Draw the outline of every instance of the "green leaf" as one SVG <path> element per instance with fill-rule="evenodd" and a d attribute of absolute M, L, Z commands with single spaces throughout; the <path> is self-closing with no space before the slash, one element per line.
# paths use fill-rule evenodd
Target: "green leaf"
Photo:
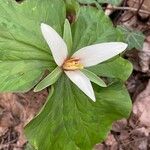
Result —
<path fill-rule="evenodd" d="M 52 97 L 48 97 L 46 106 L 44 107 L 42 112 L 31 122 L 26 126 L 25 131 L 26 135 L 31 143 L 35 146 L 36 149 L 41 150 L 86 150 L 91 150 L 93 146 L 97 143 L 103 141 L 111 127 L 112 122 L 121 118 L 128 117 L 131 109 L 131 102 L 128 93 L 122 83 L 116 83 L 109 87 L 105 88 L 99 88 L 99 92 L 95 93 L 97 101 L 93 102 L 80 90 L 64 75 L 58 80 L 55 86 L 55 90 Z"/>
<path fill-rule="evenodd" d="M 38 92 L 51 85 L 55 83 L 59 78 L 62 72 L 62 69 L 59 67 L 56 68 L 48 75 L 39 83 L 38 83 L 34 89 L 34 92 Z"/>
<path fill-rule="evenodd" d="M 96 0 L 78 0 L 79 3 L 84 4 L 92 4 L 96 2 Z"/>
<path fill-rule="evenodd" d="M 39 80 L 43 74 L 42 71 L 44 71 L 44 66 L 47 67 L 51 66 L 51 64 L 47 62 L 27 60 L 17 61 L 0 61 L 0 86 L 0 92 L 13 92 L 11 91 L 20 92 L 25 92 L 29 90 L 29 88 L 32 88 Z"/>
<path fill-rule="evenodd" d="M 115 5 L 119 5 L 122 1 L 123 0 L 96 0 L 100 3 L 107 3 Z"/>
<path fill-rule="evenodd" d="M 101 4 L 106 3 L 116 5 L 118 5 L 123 1 L 121 0 L 78 0 L 80 3 L 85 4 L 92 4 L 98 2 L 99 3 L 103 3 Z"/>
<path fill-rule="evenodd" d="M 100 43 L 105 42 L 109 42 L 116 41 L 118 40 L 117 33 L 118 33 L 111 22 L 109 18 L 104 14 L 103 10 L 99 9 L 98 11 L 96 8 L 92 7 L 88 6 L 90 7 L 85 6 L 87 7 L 81 7 L 79 13 L 77 20 L 72 26 L 72 27 L 73 47 L 72 52 L 73 53 L 77 50 L 88 45 Z"/>
<path fill-rule="evenodd" d="M 108 17 L 106 16 L 102 10 L 97 10 L 96 8 L 90 7 L 82 7 L 78 16 L 77 21 L 73 24 L 72 29 L 73 42 L 73 46 L 72 53 L 73 53 L 77 50 L 88 45 L 105 42 L 110 42 L 115 41 L 122 40 L 122 38 L 121 33 L 118 33 L 118 30 L 115 29 L 112 24 Z M 98 75 L 103 76 L 114 78 L 117 78 L 124 81 L 128 78 L 132 71 L 132 66 L 130 62 L 119 57 L 118 58 L 110 60 L 101 64 L 91 67 L 90 66 L 90 71 L 91 71 Z"/>
<path fill-rule="evenodd" d="M 1 71 L 0 78 L 0 92 L 16 92 L 20 91 L 24 92 L 30 90 L 41 78 L 45 69 L 53 70 L 56 66 L 53 60 L 50 50 L 41 33 L 40 24 L 43 22 L 51 25 L 61 36 L 63 32 L 63 27 L 66 15 L 65 10 L 65 3 L 61 0 L 26 0 L 21 3 L 17 3 L 16 1 L 8 0 L 1 0 L 0 3 L 0 73 Z"/>
<path fill-rule="evenodd" d="M 143 33 L 138 31 L 134 31 L 122 26 L 119 26 L 117 27 L 118 31 L 122 33 L 124 37 L 124 40 L 127 44 L 128 42 L 128 48 L 129 50 L 134 48 L 138 49 L 142 49 L 145 37 Z"/>
<path fill-rule="evenodd" d="M 91 81 L 96 84 L 102 87 L 107 87 L 106 83 L 101 79 L 99 79 L 101 78 L 97 76 L 97 75 L 90 71 L 86 69 L 83 69 L 81 70 L 90 80 Z"/>
<path fill-rule="evenodd" d="M 72 13 L 77 13 L 79 9 L 80 6 L 79 5 L 77 1 L 75 0 L 64 0 L 65 4 L 66 4 L 66 8 L 67 12 Z"/>
<path fill-rule="evenodd" d="M 92 72 L 100 76 L 108 77 L 112 78 L 116 78 L 123 81 L 126 81 L 132 72 L 133 68 L 132 64 L 127 60 L 124 59 L 120 57 L 118 58 L 116 58 L 103 63 L 97 65 L 89 68 L 88 69 Z"/>
<path fill-rule="evenodd" d="M 64 25 L 64 27 L 63 38 L 67 45 L 68 50 L 68 54 L 71 50 L 72 48 L 72 36 L 70 24 L 68 20 L 69 19 L 66 19 Z"/>

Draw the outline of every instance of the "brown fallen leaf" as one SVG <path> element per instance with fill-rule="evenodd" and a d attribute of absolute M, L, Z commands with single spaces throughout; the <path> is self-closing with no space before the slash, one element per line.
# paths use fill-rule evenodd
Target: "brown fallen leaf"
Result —
<path fill-rule="evenodd" d="M 113 122 L 112 131 L 119 132 L 120 132 L 126 128 L 127 124 L 127 120 L 125 119 L 124 119 L 117 121 L 114 123 Z"/>
<path fill-rule="evenodd" d="M 116 139 L 115 140 L 114 135 L 110 134 L 109 134 L 105 142 L 106 145 L 110 147 L 110 150 L 117 150 L 118 149 L 118 145 Z"/>
<path fill-rule="evenodd" d="M 0 94 L 0 150 L 10 149 L 11 150 L 23 150 L 25 145 L 27 141 L 24 134 L 24 127 L 28 122 L 32 120 L 39 110 L 43 105 L 46 99 L 48 93 L 45 89 L 44 91 L 38 93 L 34 93 L 31 91 L 27 93 L 23 94 L 19 93 L 21 94 L 6 93 Z M 15 135 L 13 134 L 14 132 L 15 134 Z"/>
<path fill-rule="evenodd" d="M 142 126 L 150 127 L 150 79 L 145 90 L 138 95 L 133 106 L 133 114 L 137 116 L 135 117 L 137 117 L 139 121 L 139 125 L 144 125 Z"/>
<path fill-rule="evenodd" d="M 150 132 L 150 128 L 142 127 L 140 127 L 135 129 L 132 131 L 132 135 L 133 134 L 137 136 L 143 136 L 144 138 L 144 136 L 147 137 L 148 137 Z"/>
<path fill-rule="evenodd" d="M 143 10 L 148 11 L 150 12 L 150 1 L 148 0 L 128 0 L 127 3 L 129 6 L 129 7 L 134 8 L 136 8 L 138 10 L 139 9 Z M 142 18 L 146 18 L 149 17 L 149 14 L 141 13 L 143 12 L 138 12 L 138 13 Z"/>
<path fill-rule="evenodd" d="M 94 148 L 94 150 L 104 150 L 105 148 L 104 144 L 97 144 Z"/>
<path fill-rule="evenodd" d="M 97 144 L 94 149 L 95 150 L 106 150 L 104 149 L 113 150 L 118 150 L 118 144 L 113 134 L 110 133 L 104 143 L 100 144 Z"/>
<path fill-rule="evenodd" d="M 146 39 L 146 41 L 144 42 L 142 50 L 139 51 L 138 55 L 140 59 L 139 63 L 143 72 L 150 72 L 150 67 L 149 69 L 150 63 L 150 37 L 149 35 Z"/>

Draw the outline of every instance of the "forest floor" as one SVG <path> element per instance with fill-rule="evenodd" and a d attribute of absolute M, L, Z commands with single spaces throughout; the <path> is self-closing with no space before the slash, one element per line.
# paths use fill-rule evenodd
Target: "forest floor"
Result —
<path fill-rule="evenodd" d="M 109 9 L 112 5 L 108 5 L 105 10 L 105 13 L 110 16 L 113 21 L 115 25 L 123 25 L 129 28 L 134 30 L 143 32 L 146 36 L 143 48 L 138 50 L 134 49 L 128 52 L 123 57 L 127 59 L 132 63 L 134 68 L 133 72 L 130 77 L 126 83 L 127 88 L 131 96 L 133 104 L 132 112 L 129 119 L 123 119 L 118 121 L 114 123 L 112 129 L 107 138 L 102 144 L 97 144 L 95 147 L 96 150 L 150 150 L 150 93 L 150 13 L 143 13 L 139 10 L 143 10 L 146 12 L 150 12 L 150 0 L 124 0 L 121 6 L 122 8 L 129 7 L 133 8 L 138 11 L 126 10 L 117 10 Z M 0 94 L 0 150 L 24 150 L 27 141 L 23 132 L 23 128 L 37 113 L 43 105 L 48 94 L 49 93 L 45 90 L 38 93 L 29 92 L 24 94 L 20 94 L 6 93 Z"/>

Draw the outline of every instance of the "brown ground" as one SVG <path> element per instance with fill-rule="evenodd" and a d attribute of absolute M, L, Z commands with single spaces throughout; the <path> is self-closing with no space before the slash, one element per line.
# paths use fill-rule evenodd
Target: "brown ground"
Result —
<path fill-rule="evenodd" d="M 114 23 L 124 25 L 130 28 L 135 29 L 141 31 L 146 35 L 146 39 L 142 49 L 140 50 L 133 50 L 126 53 L 125 57 L 133 63 L 134 69 L 132 74 L 126 83 L 128 89 L 132 98 L 133 104 L 133 110 L 131 115 L 128 120 L 124 119 L 114 123 L 113 127 L 107 139 L 101 144 L 96 145 L 95 149 L 98 150 L 150 150 L 150 108 L 149 110 L 150 102 L 150 14 L 145 14 L 138 12 L 133 13 L 129 11 L 119 11 L 115 12 L 109 9 L 106 9 L 106 14 L 113 18 Z M 32 119 L 42 106 L 43 105 L 48 94 L 46 90 L 36 94 L 31 91 L 27 93 L 23 94 L 16 94 L 6 93 L 0 94 L 0 150 L 23 150 L 27 142 L 24 136 L 23 131 L 23 126 Z M 150 12 L 150 0 L 123 0 L 123 6 L 129 6 L 133 8 L 145 10 Z"/>

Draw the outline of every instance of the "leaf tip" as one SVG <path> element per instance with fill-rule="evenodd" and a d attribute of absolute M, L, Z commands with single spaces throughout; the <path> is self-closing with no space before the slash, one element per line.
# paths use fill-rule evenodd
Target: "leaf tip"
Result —
<path fill-rule="evenodd" d="M 39 92 L 39 90 L 35 87 L 33 90 L 33 92 Z"/>

